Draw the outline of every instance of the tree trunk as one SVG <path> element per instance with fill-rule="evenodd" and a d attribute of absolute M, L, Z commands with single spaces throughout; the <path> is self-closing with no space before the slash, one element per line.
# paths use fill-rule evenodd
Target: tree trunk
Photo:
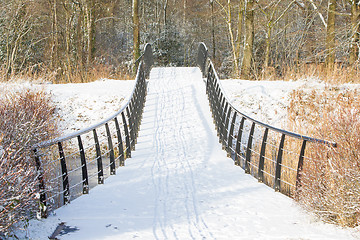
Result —
<path fill-rule="evenodd" d="M 83 33 L 82 29 L 83 25 L 83 18 L 84 16 L 83 7 L 84 6 L 80 5 L 79 10 L 77 24 L 76 35 L 77 41 L 76 39 L 77 54 L 76 58 L 77 58 L 78 65 L 77 70 L 81 78 L 81 82 L 84 82 L 84 77 L 86 77 L 86 71 L 84 67 L 83 56 Z"/>
<path fill-rule="evenodd" d="M 333 67 L 335 60 L 335 18 L 336 4 L 336 0 L 329 0 L 328 9 L 327 29 L 326 42 L 326 55 L 327 53 L 326 60 L 326 65 L 328 70 L 334 69 L 333 68 Z"/>
<path fill-rule="evenodd" d="M 351 11 L 351 22 L 352 30 L 351 35 L 352 33 L 350 56 L 349 61 L 350 65 L 354 65 L 359 58 L 359 45 L 360 25 L 360 6 L 357 4 L 357 0 L 353 0 L 352 2 Z"/>
<path fill-rule="evenodd" d="M 236 44 L 236 55 L 239 62 L 240 60 L 240 55 L 241 43 L 243 32 L 243 23 L 244 5 L 244 0 L 239 0 L 239 6 L 238 23 L 237 35 Z"/>
<path fill-rule="evenodd" d="M 212 58 L 213 58 L 215 62 L 216 60 L 216 47 L 215 30 L 215 22 L 214 17 L 215 19 L 214 12 L 214 1 L 212 0 L 210 0 L 211 8 L 211 24 L 212 40 L 213 54 Z"/>
<path fill-rule="evenodd" d="M 239 68 L 238 60 L 236 52 L 236 49 L 234 36 L 232 28 L 232 13 L 231 4 L 231 0 L 228 0 L 227 21 L 228 28 L 230 39 L 230 43 L 232 48 L 233 62 L 234 60 L 233 67 L 233 73 L 237 78 L 239 75 L 239 71 L 238 66 Z"/>
<path fill-rule="evenodd" d="M 137 70 L 138 65 L 137 65 L 136 61 L 140 56 L 140 30 L 139 11 L 139 0 L 133 0 L 133 52 L 134 70 L 135 75 Z"/>
<path fill-rule="evenodd" d="M 245 34 L 244 51 L 242 63 L 241 74 L 241 78 L 246 79 L 250 79 L 251 67 L 251 65 L 253 57 L 253 53 L 254 31 L 254 0 L 247 0 L 245 10 L 246 8 L 245 27 Z"/>
<path fill-rule="evenodd" d="M 95 0 L 87 0 L 87 8 L 86 6 L 87 12 L 87 29 L 88 33 L 87 52 L 87 66 L 90 67 L 94 59 L 95 45 Z"/>
<path fill-rule="evenodd" d="M 57 71 L 59 64 L 58 49 L 59 45 L 58 36 L 58 26 L 57 7 L 57 0 L 53 0 L 51 8 L 52 10 L 52 35 L 51 50 L 50 55 L 51 61 L 51 65 L 50 67 L 52 71 Z"/>
<path fill-rule="evenodd" d="M 266 42 L 265 58 L 264 67 L 265 72 L 267 71 L 269 66 L 270 60 L 271 41 L 271 32 L 272 30 L 269 22 L 267 29 Z"/>

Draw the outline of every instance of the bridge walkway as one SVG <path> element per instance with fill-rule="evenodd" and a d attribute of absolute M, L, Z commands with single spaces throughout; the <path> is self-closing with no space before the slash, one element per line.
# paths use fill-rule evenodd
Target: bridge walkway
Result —
<path fill-rule="evenodd" d="M 221 148 L 214 127 L 200 70 L 196 68 L 154 68 L 150 76 L 147 99 L 136 149 L 132 154 L 132 158 L 128 159 L 124 168 L 119 168 L 116 175 L 107 179 L 105 185 L 98 186 L 87 195 L 81 196 L 70 204 L 55 211 L 56 215 L 44 220 L 55 223 L 66 222 L 74 231 L 58 238 L 62 239 L 270 239 L 331 239 L 348 238 L 347 233 L 328 225 L 316 222 L 302 211 L 291 199 L 262 184 L 236 167 Z"/>

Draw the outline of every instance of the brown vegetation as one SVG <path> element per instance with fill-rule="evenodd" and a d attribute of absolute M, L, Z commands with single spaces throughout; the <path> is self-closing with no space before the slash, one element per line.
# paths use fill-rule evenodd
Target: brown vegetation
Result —
<path fill-rule="evenodd" d="M 28 219 L 36 214 L 39 206 L 38 201 L 38 184 L 37 180 L 38 174 L 31 150 L 32 145 L 56 136 L 57 134 L 57 124 L 54 115 L 55 108 L 52 104 L 50 98 L 42 91 L 21 90 L 1 96 L 0 103 L 0 130 L 1 134 L 0 143 L 0 233 L 7 234 L 11 226 L 19 221 Z"/>
<path fill-rule="evenodd" d="M 301 90 L 293 91 L 289 112 L 290 121 L 297 130 L 310 135 L 325 139 L 331 140 L 337 143 L 336 148 L 320 144 L 309 144 L 304 162 L 304 169 L 302 175 L 302 185 L 297 194 L 297 198 L 301 204 L 315 213 L 323 220 L 345 226 L 353 227 L 360 225 L 360 109 L 359 95 L 357 91 L 341 91 L 335 88 L 330 88 L 321 93 L 314 91 L 307 93 Z M 306 128 L 306 133 L 302 130 Z M 296 127 L 301 125 L 303 128 Z"/>

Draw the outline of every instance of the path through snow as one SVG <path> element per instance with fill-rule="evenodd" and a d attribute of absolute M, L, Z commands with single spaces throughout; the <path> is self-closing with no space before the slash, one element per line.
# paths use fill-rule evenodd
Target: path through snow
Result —
<path fill-rule="evenodd" d="M 352 239 L 351 232 L 336 227 L 318 222 L 306 214 L 289 198 L 258 182 L 251 176 L 244 174 L 243 170 L 234 165 L 232 160 L 228 158 L 218 142 L 205 92 L 205 86 L 198 68 L 156 68 L 152 70 L 148 88 L 148 95 L 136 150 L 126 162 L 126 166 L 117 170 L 117 175 L 109 177 L 104 185 L 94 188 L 90 193 L 75 200 L 70 204 L 57 210 L 56 214 L 41 222 L 32 221 L 29 230 L 30 237 L 34 239 L 46 239 L 60 222 L 78 230 L 59 237 L 61 239 L 202 239 Z"/>

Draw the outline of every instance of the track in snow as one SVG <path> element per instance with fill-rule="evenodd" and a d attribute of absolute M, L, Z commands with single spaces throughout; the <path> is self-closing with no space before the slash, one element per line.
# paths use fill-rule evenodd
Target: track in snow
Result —
<path fill-rule="evenodd" d="M 75 200 L 70 204 L 57 210 L 56 215 L 44 220 L 48 226 L 63 222 L 72 227 L 76 227 L 80 230 L 60 237 L 62 239 L 206 239 L 338 239 L 351 237 L 349 232 L 331 226 L 316 222 L 300 210 L 292 200 L 257 182 L 253 177 L 244 174 L 242 170 L 234 165 L 232 160 L 227 158 L 218 141 L 211 116 L 205 91 L 205 87 L 199 68 L 155 68 L 151 72 L 145 109 L 137 145 L 132 158 L 126 161 L 126 167 L 117 170 L 117 175 L 108 178 L 105 185 L 94 188 L 90 193 Z M 33 231 L 34 236 L 40 233 Z"/>

